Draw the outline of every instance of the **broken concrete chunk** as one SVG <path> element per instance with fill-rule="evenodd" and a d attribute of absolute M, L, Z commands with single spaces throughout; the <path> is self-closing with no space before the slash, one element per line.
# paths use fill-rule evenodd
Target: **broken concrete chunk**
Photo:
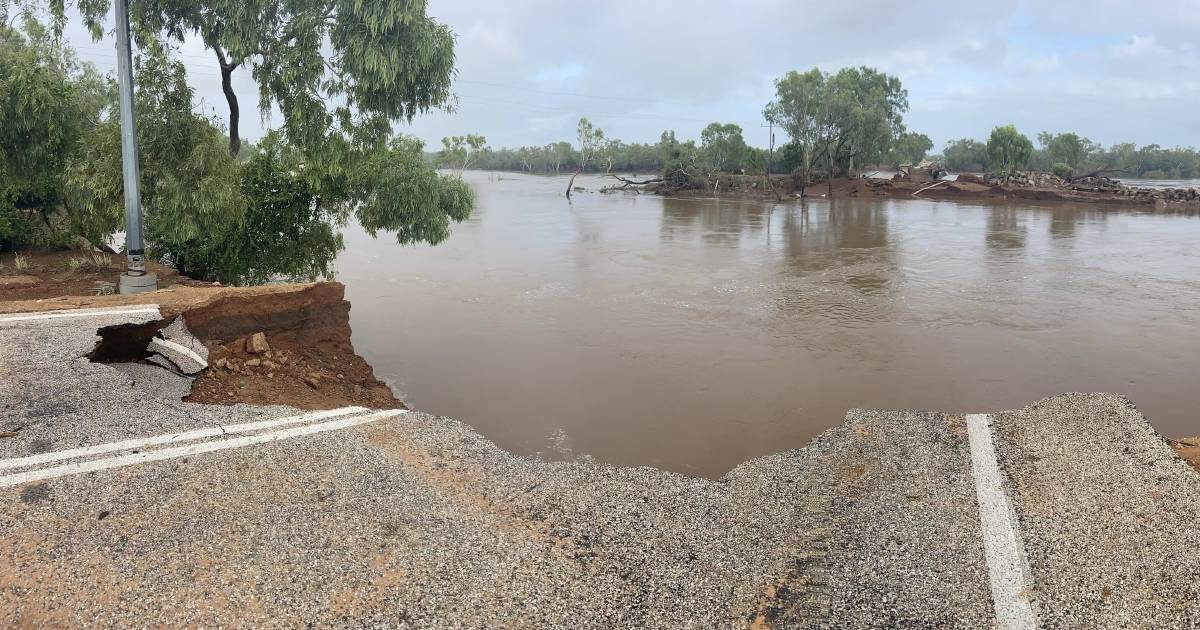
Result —
<path fill-rule="evenodd" d="M 262 362 L 259 358 L 249 359 L 249 360 L 245 361 L 245 367 L 258 367 Z"/>
<path fill-rule="evenodd" d="M 156 355 L 149 358 L 151 362 L 162 365 L 160 361 L 155 361 L 155 356 L 164 358 L 171 366 L 164 366 L 184 374 L 193 375 L 208 367 L 208 359 L 209 353 L 207 347 L 189 332 L 183 317 L 178 317 L 166 327 L 161 330 L 149 343 L 147 350 Z"/>
<path fill-rule="evenodd" d="M 246 352 L 252 354 L 258 354 L 266 352 L 270 350 L 265 334 L 261 332 L 258 332 L 249 337 L 246 342 L 245 347 Z"/>

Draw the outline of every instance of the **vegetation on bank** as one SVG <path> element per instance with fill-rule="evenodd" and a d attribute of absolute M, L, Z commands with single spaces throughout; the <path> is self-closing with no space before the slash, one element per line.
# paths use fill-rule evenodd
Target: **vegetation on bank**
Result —
<path fill-rule="evenodd" d="M 193 277 L 232 283 L 259 283 L 274 279 L 310 279 L 330 275 L 332 262 L 344 245 L 338 228 L 352 217 L 370 233 L 393 232 L 400 242 L 439 242 L 448 236 L 451 222 L 464 220 L 473 208 L 473 193 L 459 177 L 438 174 L 424 159 L 422 141 L 392 132 L 393 123 L 447 103 L 454 59 L 453 38 L 446 27 L 425 17 L 425 2 L 360 5 L 311 0 L 282 7 L 276 3 L 211 0 L 186 4 L 137 5 L 132 18 L 140 50 L 135 69 L 143 212 L 148 255 Z M 52 29 L 35 19 L 38 7 L 22 7 L 17 28 L 0 12 L 0 162 L 0 250 L 39 247 L 104 246 L 123 226 L 124 205 L 115 81 L 78 60 L 57 34 L 63 25 L 62 4 L 49 3 Z M 229 81 L 225 85 L 231 126 L 195 113 L 184 66 L 173 59 L 176 48 L 188 34 L 197 34 L 212 51 L 224 78 L 247 65 L 259 87 L 259 106 L 280 110 L 283 123 L 255 145 L 245 145 L 237 134 L 238 103 Z M 81 13 L 96 35 L 110 4 L 102 1 L 81 6 Z"/>
<path fill-rule="evenodd" d="M 1016 168 L 1056 173 L 1062 177 L 1095 172 L 1109 173 L 1119 176 L 1158 179 L 1183 179 L 1200 178 L 1200 152 L 1192 148 L 1165 148 L 1153 143 L 1140 147 L 1133 143 L 1119 143 L 1107 148 L 1073 132 L 1055 134 L 1041 132 L 1036 135 L 1037 148 L 1026 136 L 1021 135 L 1029 145 L 1029 151 L 1019 162 Z M 959 172 L 981 172 L 1002 170 L 989 150 L 989 144 L 973 139 L 965 138 L 948 142 L 940 157 L 948 170 Z"/>
<path fill-rule="evenodd" d="M 801 189 L 813 182 L 929 160 L 942 162 L 950 171 L 1006 174 L 1029 169 L 1054 173 L 1066 179 L 1099 172 L 1131 177 L 1166 178 L 1200 178 L 1200 153 L 1190 148 L 1165 149 L 1157 145 L 1117 144 L 1107 149 L 1077 134 L 1040 132 L 1036 137 L 1037 145 L 1012 125 L 996 126 L 985 141 L 962 139 L 948 142 L 941 154 L 929 155 L 934 146 L 929 136 L 906 129 L 902 117 L 908 108 L 907 93 L 898 79 L 868 67 L 845 68 L 831 74 L 815 69 L 805 72 L 790 72 L 776 81 L 776 98 L 763 109 L 765 119 L 786 131 L 789 141 L 771 153 L 746 143 L 740 125 L 714 122 L 700 132 L 700 142 L 678 140 L 674 130 L 665 130 L 657 143 L 628 143 L 608 137 L 597 145 L 594 159 L 587 163 L 573 144 L 564 140 L 540 146 L 492 149 L 481 136 L 470 136 L 479 142 L 470 146 L 470 160 L 462 150 L 450 151 L 452 143 L 460 147 L 462 138 L 444 138 L 447 149 L 429 158 L 437 165 L 452 168 L 472 168 L 552 174 L 583 171 L 606 173 L 657 173 L 669 180 L 684 173 L 690 179 L 708 181 L 722 173 L 791 173 Z"/>

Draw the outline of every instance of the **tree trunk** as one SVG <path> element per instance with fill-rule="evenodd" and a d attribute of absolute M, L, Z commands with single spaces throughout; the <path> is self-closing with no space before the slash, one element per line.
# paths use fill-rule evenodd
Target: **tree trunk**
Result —
<path fill-rule="evenodd" d="M 569 181 L 566 191 L 566 197 L 570 200 L 573 184 L 577 175 L 582 171 L 583 165 L 577 168 L 576 172 L 572 174 L 572 176 Z"/>
<path fill-rule="evenodd" d="M 237 97 L 232 87 L 231 78 L 232 72 L 239 66 L 237 62 L 228 62 L 220 48 L 214 47 L 220 66 L 222 81 L 222 89 L 229 108 L 229 151 L 235 157 L 239 154 L 241 145 L 239 131 L 239 124 L 240 112 Z"/>

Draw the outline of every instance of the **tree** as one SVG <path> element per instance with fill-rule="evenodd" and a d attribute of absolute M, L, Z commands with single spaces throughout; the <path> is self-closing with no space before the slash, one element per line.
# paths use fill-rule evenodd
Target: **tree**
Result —
<path fill-rule="evenodd" d="M 904 130 L 901 114 L 908 109 L 907 94 L 898 79 L 867 67 L 842 69 L 827 81 L 825 95 L 829 120 L 824 138 L 830 189 L 832 194 L 832 179 L 835 172 L 849 176 L 855 172 L 854 163 L 877 163 L 890 149 L 894 141 Z"/>
<path fill-rule="evenodd" d="M 439 161 L 446 166 L 457 169 L 460 175 L 464 171 L 472 167 L 481 152 L 486 149 L 486 138 L 481 135 L 468 134 L 464 136 L 442 137 L 443 150 L 439 153 Z"/>
<path fill-rule="evenodd" d="M 790 71 L 783 77 L 776 80 L 776 99 L 767 105 L 764 111 L 764 118 L 771 123 L 782 126 L 791 140 L 791 144 L 799 158 L 797 167 L 802 175 L 801 192 L 802 197 L 810 183 L 812 170 L 818 156 L 817 151 L 823 146 L 829 124 L 828 105 L 825 95 L 826 74 L 815 68 L 805 73 Z"/>
<path fill-rule="evenodd" d="M 986 170 L 988 158 L 987 146 L 976 140 L 965 138 L 954 140 L 947 143 L 943 151 L 946 169 L 957 172 L 978 172 Z"/>
<path fill-rule="evenodd" d="M 102 119 L 108 105 L 115 101 L 115 90 L 111 81 L 101 77 L 92 64 L 80 63 L 72 52 L 57 45 L 44 27 L 32 19 L 25 19 L 24 32 L 0 23 L 0 250 L 29 245 L 72 244 L 68 222 L 71 216 L 64 213 L 66 167 L 84 148 L 84 139 L 88 131 Z"/>
<path fill-rule="evenodd" d="M 724 124 L 713 122 L 700 132 L 701 149 L 707 162 L 715 173 L 735 170 L 741 167 L 746 151 L 746 144 L 742 136 L 742 128 L 734 123 Z"/>
<path fill-rule="evenodd" d="M 1033 152 L 1032 142 L 1012 125 L 994 127 L 987 143 L 988 168 L 992 171 L 1007 175 L 1024 168 L 1028 163 Z"/>
<path fill-rule="evenodd" d="M 577 176 L 587 165 L 604 142 L 604 134 L 602 129 L 593 126 L 587 118 L 583 116 L 577 126 L 577 134 L 579 145 L 579 161 L 576 171 L 569 180 L 565 197 L 570 198 L 574 181 Z"/>
<path fill-rule="evenodd" d="M 799 157 L 802 194 L 810 183 L 812 169 L 820 161 L 824 160 L 831 187 L 834 171 L 849 174 L 854 171 L 854 162 L 865 163 L 882 159 L 903 129 L 902 114 L 908 109 L 907 94 L 898 79 L 870 68 L 843 68 L 832 77 L 815 68 L 803 74 L 792 71 L 776 81 L 776 98 L 763 111 L 767 120 L 785 128 Z"/>
<path fill-rule="evenodd" d="M 259 106 L 264 115 L 276 107 L 282 116 L 286 140 L 310 156 L 332 162 L 327 168 L 335 170 L 345 167 L 336 160 L 356 138 L 355 129 L 374 129 L 400 121 L 410 122 L 415 115 L 448 104 L 454 64 L 454 36 L 448 27 L 426 16 L 426 0 L 375 2 L 349 2 L 342 0 L 304 0 L 282 3 L 275 0 L 148 0 L 131 6 L 131 18 L 139 44 L 145 47 L 157 38 L 181 43 L 188 34 L 197 35 L 214 56 L 229 109 L 229 151 L 235 155 L 240 151 L 238 100 L 231 83 L 232 73 L 245 66 L 259 87 Z M 80 14 L 98 40 L 112 1 L 92 0 L 79 3 Z M 65 20 L 62 1 L 47 2 L 59 25 Z"/>
<path fill-rule="evenodd" d="M 894 167 L 905 163 L 914 165 L 919 164 L 933 147 L 933 141 L 926 135 L 912 132 L 905 132 L 900 135 L 896 141 L 891 153 L 890 165 Z"/>

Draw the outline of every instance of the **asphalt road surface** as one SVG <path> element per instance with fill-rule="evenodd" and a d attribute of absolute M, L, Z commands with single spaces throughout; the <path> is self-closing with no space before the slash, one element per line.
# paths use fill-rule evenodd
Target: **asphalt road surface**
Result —
<path fill-rule="evenodd" d="M 99 326 L 156 319 L 156 310 L 143 307 L 50 315 L 0 315 L 0 549 L 0 626 L 293 626 L 661 628 L 761 627 L 1200 628 L 1200 475 L 1180 460 L 1125 398 L 1105 394 L 1071 394 L 1044 400 L 1024 409 L 981 415 L 855 410 L 807 447 L 745 462 L 716 482 L 644 468 L 617 468 L 585 460 L 551 463 L 508 455 L 459 422 L 422 413 L 351 408 L 309 413 L 285 407 L 203 406 L 179 401 L 189 383 L 153 366 L 92 364 L 87 358 Z"/>

